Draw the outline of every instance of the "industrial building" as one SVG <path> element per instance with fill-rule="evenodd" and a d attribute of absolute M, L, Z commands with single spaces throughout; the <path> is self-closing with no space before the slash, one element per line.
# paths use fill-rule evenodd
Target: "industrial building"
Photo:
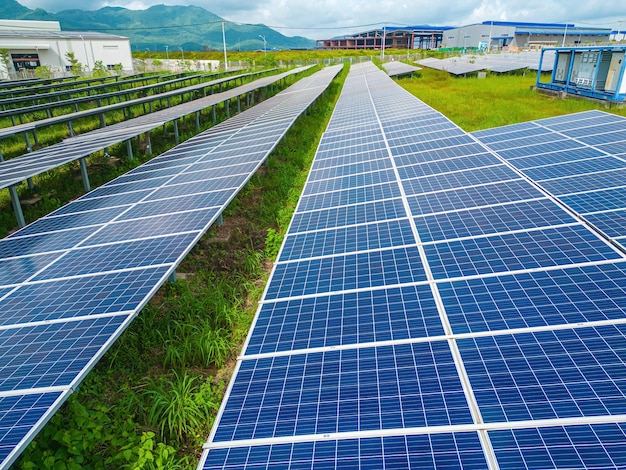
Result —
<path fill-rule="evenodd" d="M 453 27 L 447 26 L 438 27 L 434 26 L 408 26 L 404 27 L 386 27 L 337 38 L 318 40 L 316 42 L 316 48 L 323 50 L 353 49 L 374 50 L 380 50 L 383 46 L 383 38 L 385 38 L 384 43 L 384 48 L 409 49 L 435 49 L 441 46 L 444 39 L 444 33 Z"/>
<path fill-rule="evenodd" d="M 388 27 L 368 31 L 348 36 L 317 41 L 316 49 L 381 49 L 384 36 L 384 47 L 400 49 L 435 49 L 439 48 L 493 50 L 513 50 L 570 45 L 593 45 L 609 42 L 612 32 L 611 28 L 580 27 L 567 23 L 536 23 L 493 21 L 486 21 L 481 23 L 459 27 L 441 26 L 422 26 Z"/>
<path fill-rule="evenodd" d="M 564 47 L 543 49 L 540 61 L 553 61 L 553 71 L 549 78 L 538 74 L 536 88 L 550 91 L 583 96 L 590 98 L 623 103 L 626 99 L 626 78 L 625 47 L 621 46 L 587 47 L 568 48 Z M 548 60 L 544 54 L 551 52 L 555 53 Z"/>
<path fill-rule="evenodd" d="M 0 49 L 9 50 L 9 61 L 7 68 L 4 63 L 0 63 L 0 79 L 30 77 L 33 70 L 40 66 L 48 66 L 56 76 L 70 73 L 70 63 L 67 58 L 67 53 L 73 53 L 75 58 L 83 67 L 86 72 L 90 72 L 98 61 L 111 70 L 117 64 L 121 64 L 124 71 L 133 71 L 130 43 L 128 38 L 120 36 L 95 32 L 69 32 L 61 31 L 59 22 L 50 21 L 0 20 Z"/>

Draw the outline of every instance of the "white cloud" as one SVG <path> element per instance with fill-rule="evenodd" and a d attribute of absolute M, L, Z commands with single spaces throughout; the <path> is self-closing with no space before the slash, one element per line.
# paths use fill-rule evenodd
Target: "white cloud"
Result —
<path fill-rule="evenodd" d="M 435 2 L 431 0 L 417 0 L 412 2 L 389 0 L 319 0 L 315 1 L 289 0 L 239 0 L 235 2 L 226 0 L 81 0 L 80 9 L 93 10 L 106 6 L 121 6 L 131 9 L 143 9 L 156 4 L 200 6 L 230 21 L 246 23 L 262 23 L 275 27 L 287 35 L 301 34 L 314 38 L 322 38 L 340 34 L 346 34 L 366 29 L 372 24 L 380 25 L 384 23 L 402 25 L 446 25 L 457 26 L 492 20 L 536 22 L 569 22 L 581 25 L 617 28 L 620 19 L 626 28 L 626 5 L 623 0 L 606 0 L 599 4 L 595 2 L 574 2 L 567 0 L 461 0 L 452 4 L 448 2 Z M 22 4 L 30 8 L 40 7 L 53 12 L 77 7 L 76 0 L 18 0 Z"/>

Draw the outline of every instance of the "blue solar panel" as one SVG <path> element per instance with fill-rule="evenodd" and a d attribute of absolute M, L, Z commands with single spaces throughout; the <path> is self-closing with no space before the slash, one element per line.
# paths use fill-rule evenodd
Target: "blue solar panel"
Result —
<path fill-rule="evenodd" d="M 419 152 L 401 152 L 401 148 L 391 148 L 391 152 L 398 166 L 412 165 L 418 163 L 442 160 L 471 155 L 485 154 L 485 147 L 475 142 L 465 144 L 439 149 L 431 149 Z"/>
<path fill-rule="evenodd" d="M 398 246 L 412 245 L 416 243 L 411 226 L 408 219 L 349 227 L 333 230 L 310 232 L 286 237 L 280 260 L 284 261 L 322 256 L 333 255 Z"/>
<path fill-rule="evenodd" d="M 620 159 L 611 156 L 607 156 L 568 163 L 564 163 L 556 165 L 551 165 L 538 168 L 527 169 L 523 172 L 532 179 L 538 181 L 564 177 L 577 174 L 584 174 L 626 168 L 626 162 Z"/>
<path fill-rule="evenodd" d="M 56 250 L 64 250 L 72 247 L 79 243 L 93 233 L 93 227 L 82 228 L 43 233 L 39 235 L 25 236 L 16 236 L 7 238 L 0 240 L 0 258 L 21 256 L 48 252 Z"/>
<path fill-rule="evenodd" d="M 622 256 L 585 227 L 578 225 L 564 227 L 462 240 L 425 246 L 429 264 L 436 279 L 441 279 L 511 271 L 541 268 L 606 260 L 618 260 Z"/>
<path fill-rule="evenodd" d="M 270 299 L 347 290 L 425 281 L 426 278 L 417 247 L 408 247 L 325 258 L 321 258 L 305 261 L 278 264 L 266 292 L 266 298 Z"/>
<path fill-rule="evenodd" d="M 452 211 L 467 208 L 486 206 L 508 202 L 541 198 L 546 197 L 543 193 L 526 181 L 521 179 L 517 180 L 451 190 L 416 196 L 407 198 L 411 210 L 414 215 L 423 215 L 440 212 Z"/>
<path fill-rule="evenodd" d="M 175 263 L 190 247 L 193 241 L 198 237 L 197 233 L 168 236 L 158 238 L 130 241 L 108 245 L 90 247 L 73 250 L 39 273 L 34 279 L 41 280 L 118 270 L 124 270 L 133 268 Z"/>
<path fill-rule="evenodd" d="M 402 181 L 407 195 L 421 194 L 425 193 L 469 186 L 473 186 L 487 183 L 518 179 L 519 175 L 505 165 L 498 165 L 496 166 L 465 170 L 437 175 L 407 180 Z"/>
<path fill-rule="evenodd" d="M 626 187 L 620 187 L 618 188 L 580 193 L 568 196 L 561 197 L 560 200 L 576 212 L 580 214 L 584 214 L 602 211 L 609 211 L 626 207 Z"/>
<path fill-rule="evenodd" d="M 457 340 L 468 376 L 483 418 L 488 423 L 492 422 L 563 418 L 623 414 L 626 406 L 626 325 L 612 325 L 593 328 L 582 328 L 507 335 L 500 335 Z"/>
<path fill-rule="evenodd" d="M 561 151 L 510 159 L 508 162 L 516 168 L 521 169 L 540 167 L 562 163 L 566 163 L 581 160 L 591 159 L 597 157 L 605 156 L 605 153 L 590 147 L 581 147 L 574 149 Z"/>
<path fill-rule="evenodd" d="M 392 182 L 362 187 L 347 189 L 329 193 L 324 193 L 317 195 L 303 196 L 300 200 L 298 207 L 298 211 L 305 211 L 321 209 L 353 204 L 368 202 L 379 200 L 395 198 L 401 195 L 398 182 Z"/>
<path fill-rule="evenodd" d="M 0 330 L 0 354 L 3 360 L 0 364 L 0 391 L 25 390 L 34 388 L 71 385 L 90 362 L 101 352 L 103 347 L 118 333 L 128 319 L 128 314 L 77 321 Z"/>
<path fill-rule="evenodd" d="M 438 283 L 438 287 L 448 319 L 455 334 L 534 327 L 548 326 L 610 320 L 626 320 L 626 265 L 622 263 L 611 264 L 492 277 Z"/>
<path fill-rule="evenodd" d="M 215 433 L 214 442 L 245 439 L 386 429 L 471 423 L 472 419 L 448 344 L 444 341 L 312 353 L 247 360 L 241 363 Z"/>
<path fill-rule="evenodd" d="M 493 206 L 461 211 L 444 213 L 415 218 L 415 222 L 422 242 L 427 242 L 497 233 L 503 232 L 565 224 L 576 223 L 575 219 L 552 201 L 547 199 L 541 199 L 532 201 Z"/>
<path fill-rule="evenodd" d="M 385 289 L 273 302 L 263 304 L 259 312 L 246 349 L 246 355 L 322 347 L 365 343 L 379 341 L 402 340 L 421 337 L 443 335 L 444 332 L 433 295 L 428 284 L 398 288 Z"/>
<path fill-rule="evenodd" d="M 309 195 L 335 191 L 352 188 L 396 181 L 395 172 L 390 169 L 388 170 L 364 173 L 317 181 L 311 181 L 304 190 L 303 194 Z"/>
<path fill-rule="evenodd" d="M 111 223 L 104 227 L 80 246 L 89 246 L 137 239 L 145 237 L 151 237 L 169 235 L 177 233 L 194 232 L 202 231 L 208 228 L 219 213 L 220 208 L 211 208 L 184 212 L 175 214 Z"/>
<path fill-rule="evenodd" d="M 586 191 L 623 186 L 626 179 L 626 170 L 623 169 L 577 176 L 566 177 L 559 179 L 551 180 L 542 182 L 542 185 L 546 190 L 555 195 L 562 195 Z"/>
<path fill-rule="evenodd" d="M 168 269 L 163 267 L 83 277 L 78 281 L 72 279 L 26 284 L 20 287 L 7 298 L 0 300 L 0 325 L 8 325 L 55 320 L 77 316 L 100 315 L 134 310 L 149 298 L 161 281 L 166 276 Z"/>
<path fill-rule="evenodd" d="M 392 168 L 392 164 L 391 159 L 386 159 L 381 159 L 359 163 L 344 165 L 316 170 L 311 171 L 309 175 L 309 181 L 315 181 L 330 178 L 344 177 L 346 176 L 388 169 Z"/>
<path fill-rule="evenodd" d="M 7 285 L 18 284 L 30 278 L 36 273 L 44 268 L 60 257 L 58 252 L 53 254 L 39 254 L 13 258 L 9 258 L 0 260 L 0 285 Z"/>
<path fill-rule="evenodd" d="M 147 195 L 151 193 L 151 190 L 138 191 L 103 197 L 86 199 L 80 198 L 62 207 L 50 214 L 51 215 L 63 215 L 80 212 L 111 208 L 117 206 L 127 206 L 135 203 L 141 200 Z"/>
<path fill-rule="evenodd" d="M 49 392 L 47 393 L 38 393 L 9 396 L 0 396 L 0 462 L 5 462 L 11 453 L 15 453 L 19 449 L 19 445 L 24 438 L 30 433 L 34 425 L 38 422 L 56 405 L 58 406 L 62 398 L 65 394 L 62 392 Z M 16 420 L 17 415 L 20 419 Z"/>
<path fill-rule="evenodd" d="M 68 229 L 75 228 L 99 225 L 106 223 L 114 219 L 129 208 L 125 206 L 118 206 L 112 208 L 93 210 L 94 211 L 75 213 L 66 215 L 52 216 L 48 216 L 40 219 L 30 224 L 14 234 L 14 236 L 21 236 Z"/>
<path fill-rule="evenodd" d="M 364 153 L 355 153 L 347 154 L 337 157 L 318 160 L 315 160 L 312 166 L 312 170 L 316 170 L 344 165 L 360 163 L 388 158 L 388 154 L 386 150 L 382 149 L 383 150 L 371 151 Z"/>
<path fill-rule="evenodd" d="M 485 153 L 462 157 L 417 164 L 400 167 L 397 169 L 401 180 L 407 179 L 456 171 L 475 168 L 491 166 L 501 164 L 500 160 L 491 154 Z"/>
<path fill-rule="evenodd" d="M 526 139 L 526 145 L 524 146 L 508 149 L 498 150 L 498 154 L 506 159 L 531 156 L 531 155 L 548 154 L 557 152 L 582 148 L 584 145 L 579 142 L 562 138 L 563 140 L 558 140 L 553 142 L 549 142 L 534 144 L 532 139 Z"/>
<path fill-rule="evenodd" d="M 564 468 L 575 470 L 605 470 L 626 468 L 626 425 L 622 423 L 567 426 L 490 431 L 489 436 L 501 468 L 529 469 Z"/>
<path fill-rule="evenodd" d="M 427 470 L 432 469 L 485 469 L 487 465 L 477 433 L 455 433 L 453 434 L 437 434 L 375 437 L 367 438 L 265 445 L 250 447 L 235 447 L 219 449 L 211 449 L 201 468 L 205 470 L 229 469 L 236 470 L 278 469 L 291 470 L 307 468 L 312 470 L 333 469 L 357 469 L 361 470 L 378 468 L 393 469 L 411 468 Z"/>
<path fill-rule="evenodd" d="M 402 200 L 398 198 L 387 200 L 339 207 L 307 212 L 297 212 L 293 217 L 289 231 L 289 233 L 295 233 L 314 230 L 319 230 L 352 225 L 370 222 L 376 222 L 391 219 L 406 218 L 406 212 Z"/>

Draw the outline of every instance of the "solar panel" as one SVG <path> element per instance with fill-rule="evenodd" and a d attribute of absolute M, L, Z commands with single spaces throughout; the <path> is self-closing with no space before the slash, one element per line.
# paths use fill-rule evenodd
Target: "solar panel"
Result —
<path fill-rule="evenodd" d="M 0 163 L 0 188 L 6 188 L 19 184 L 26 179 L 65 164 L 85 157 L 95 152 L 125 141 L 189 114 L 195 113 L 236 97 L 267 86 L 288 76 L 303 71 L 309 67 L 301 67 L 280 74 L 262 78 L 227 91 L 214 94 L 195 100 L 147 114 L 67 139 L 62 142 Z M 33 129 L 40 126 L 63 122 L 83 116 L 100 113 L 131 104 L 128 102 L 111 105 L 93 110 L 82 111 L 78 114 L 48 119 L 43 121 L 16 126 L 5 131 L 5 137 Z M 192 86 L 186 90 L 191 91 L 227 80 L 235 80 L 236 76 Z M 168 166 L 160 171 L 166 175 L 178 171 Z M 144 180 L 146 176 L 137 176 L 133 174 L 123 177 L 128 180 L 136 178 Z M 155 99 L 153 96 L 134 100 L 139 102 Z M 251 119 L 252 112 L 239 119 Z M 173 159 L 177 152 L 173 151 L 168 157 Z M 190 149 L 191 155 L 197 153 L 198 149 Z M 179 93 L 181 91 L 173 91 L 168 94 Z M 18 223 L 22 217 L 18 215 Z M 209 141 L 204 145 L 210 145 Z"/>
<path fill-rule="evenodd" d="M 619 243 L 626 234 L 626 224 L 620 210 L 626 209 L 624 177 L 626 173 L 626 161 L 622 153 L 626 146 L 624 134 L 626 119 L 621 116 L 595 110 L 534 121 L 529 123 L 473 133 L 476 137 L 498 153 L 502 157 L 521 170 L 524 174 L 538 183 L 542 188 L 597 228 L 608 237 Z M 533 135 L 528 138 L 523 158 L 510 146 L 506 136 L 520 128 L 540 129 L 542 144 L 537 144 L 537 138 Z M 549 151 L 555 144 L 568 149 L 554 153 Z"/>
<path fill-rule="evenodd" d="M 596 462 L 610 469 L 624 464 L 626 389 L 626 278 L 624 254 L 502 158 L 397 86 L 371 63 L 353 65 L 316 157 L 221 408 L 208 439 L 199 469 L 303 468 L 553 468 L 556 461 L 564 467 L 583 468 Z M 517 146 L 533 146 L 533 132 L 523 137 L 514 128 L 486 133 L 494 143 L 504 139 Z"/>
<path fill-rule="evenodd" d="M 240 142 L 255 140 L 258 132 L 270 127 L 261 124 L 273 123 L 273 144 L 277 143 L 301 113 L 319 96 L 342 67 L 334 66 L 323 70 L 300 82 L 297 93 L 287 91 L 265 101 L 240 120 L 243 124 L 230 132 L 223 132 L 228 123 L 210 129 L 156 158 L 148 164 L 105 185 L 0 241 L 0 468 L 7 468 L 156 291 L 175 270 L 180 261 L 212 224 L 274 148 L 270 140 L 245 155 L 246 165 L 242 170 L 235 165 L 224 166 L 224 178 L 194 171 L 194 165 L 219 158 L 211 154 L 235 138 Z M 177 179 L 181 175 L 195 175 L 198 181 L 183 184 Z M 183 187 L 197 191 L 174 197 L 171 192 Z M 185 153 L 186 161 L 174 157 Z M 237 179 L 226 176 L 233 171 Z M 155 171 L 145 171 L 156 164 Z M 255 154 L 256 163 L 249 158 Z"/>

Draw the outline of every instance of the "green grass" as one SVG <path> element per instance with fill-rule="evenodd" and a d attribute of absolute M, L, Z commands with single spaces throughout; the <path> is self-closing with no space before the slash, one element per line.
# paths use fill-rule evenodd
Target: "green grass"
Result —
<path fill-rule="evenodd" d="M 536 73 L 518 74 L 488 74 L 486 78 L 479 80 L 476 76 L 464 77 L 455 77 L 446 72 L 424 68 L 411 79 L 402 79 L 398 81 L 400 85 L 427 104 L 441 112 L 467 132 L 593 109 L 600 109 L 626 116 L 626 109 L 608 108 L 603 104 L 572 97 L 561 99 L 543 94 L 532 88 L 536 81 Z"/>

